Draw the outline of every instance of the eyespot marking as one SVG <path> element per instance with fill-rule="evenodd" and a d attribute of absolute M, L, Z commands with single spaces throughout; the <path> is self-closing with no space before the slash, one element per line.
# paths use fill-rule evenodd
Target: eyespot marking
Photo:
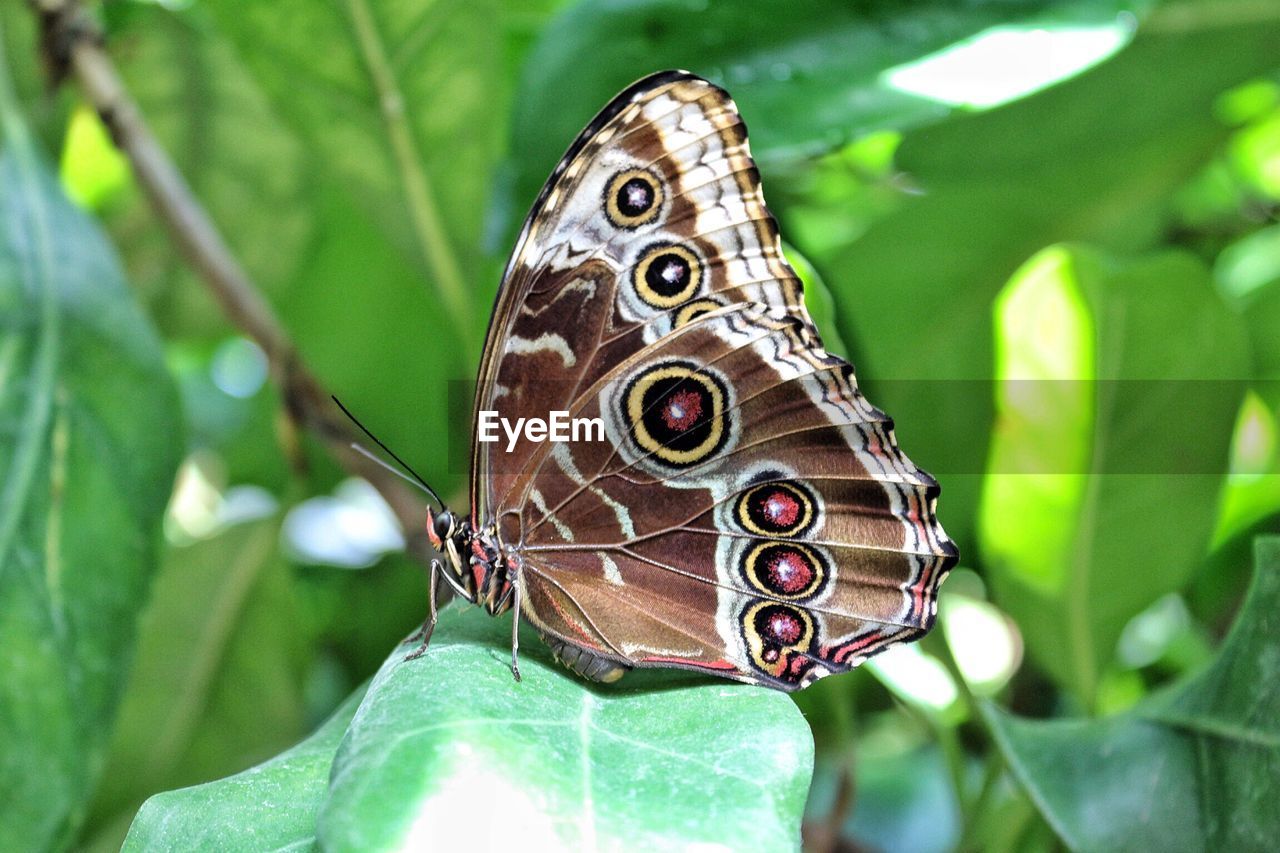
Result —
<path fill-rule="evenodd" d="M 812 528 L 817 512 L 817 502 L 807 489 L 794 481 L 778 481 L 759 484 L 741 493 L 735 504 L 734 515 L 739 525 L 747 532 L 763 536 L 791 538 L 802 535 Z"/>
<path fill-rule="evenodd" d="M 616 228 L 633 229 L 656 220 L 661 210 L 665 195 L 662 182 L 648 169 L 627 169 L 613 176 L 606 186 L 604 193 L 604 206 L 607 218 Z"/>
<path fill-rule="evenodd" d="M 765 541 L 757 544 L 746 552 L 740 564 L 742 574 L 749 585 L 761 593 L 776 598 L 792 601 L 808 600 L 818 594 L 826 583 L 829 573 L 826 559 L 816 550 L 798 543 Z"/>
<path fill-rule="evenodd" d="M 798 682 L 813 665 L 807 655 L 815 637 L 814 623 L 811 616 L 803 609 L 786 604 L 756 600 L 743 610 L 740 617 L 740 628 L 751 662 L 762 671 L 778 679 Z"/>
<path fill-rule="evenodd" d="M 687 247 L 675 243 L 661 242 L 648 246 L 640 255 L 632 275 L 632 284 L 640 298 L 648 305 L 661 309 L 671 309 L 687 301 L 697 293 L 703 277 L 703 265 L 699 257 Z"/>

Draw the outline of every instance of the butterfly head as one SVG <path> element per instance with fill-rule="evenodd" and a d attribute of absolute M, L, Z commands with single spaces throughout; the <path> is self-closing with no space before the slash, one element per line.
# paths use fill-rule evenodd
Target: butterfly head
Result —
<path fill-rule="evenodd" d="M 458 524 L 456 516 L 447 508 L 443 509 L 437 514 L 428 506 L 427 513 L 427 526 L 428 536 L 433 546 L 440 551 L 445 551 L 445 543 L 452 539 L 458 532 Z"/>
<path fill-rule="evenodd" d="M 461 518 L 445 507 L 437 513 L 428 506 L 427 513 L 427 529 L 428 537 L 433 546 L 445 556 L 444 565 L 447 579 L 457 593 L 474 602 L 478 585 L 476 573 L 472 569 L 475 536 L 469 520 Z"/>

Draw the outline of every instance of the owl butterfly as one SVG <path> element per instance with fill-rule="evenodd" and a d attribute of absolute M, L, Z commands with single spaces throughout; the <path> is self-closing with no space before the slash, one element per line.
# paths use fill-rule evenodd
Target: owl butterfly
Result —
<path fill-rule="evenodd" d="M 560 413 L 603 421 L 603 440 L 533 441 L 473 443 L 470 517 L 430 512 L 429 537 L 445 558 L 432 566 L 432 612 L 423 629 L 423 651 L 433 625 L 436 578 L 495 616 L 512 607 L 536 628 L 561 663 L 590 680 L 613 681 L 633 667 L 678 667 L 785 690 L 797 690 L 830 673 L 848 670 L 879 650 L 923 635 L 935 619 L 937 589 L 958 553 L 935 518 L 938 485 L 898 450 L 890 419 L 859 394 L 850 364 L 825 352 L 803 304 L 801 283 L 782 255 L 777 227 L 763 200 L 743 121 L 726 92 L 686 72 L 661 72 L 637 82 L 609 103 L 575 140 L 534 202 L 503 277 L 482 357 L 474 409 L 510 420 Z M 513 625 L 513 672 L 519 677 Z"/>

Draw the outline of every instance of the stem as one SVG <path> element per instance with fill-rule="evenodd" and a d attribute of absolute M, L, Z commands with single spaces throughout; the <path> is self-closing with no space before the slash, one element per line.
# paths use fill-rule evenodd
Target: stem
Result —
<path fill-rule="evenodd" d="M 971 849 L 972 838 L 977 829 L 982 810 L 986 808 L 992 792 L 1004 769 L 1003 757 L 994 746 L 988 756 L 980 789 L 971 797 L 967 796 L 961 753 L 959 773 L 950 758 L 953 782 L 956 786 L 956 798 L 959 805 L 962 823 L 961 840 L 956 849 L 961 850 Z M 982 714 L 981 701 L 973 692 L 956 660 L 944 631 L 940 625 L 934 633 L 926 637 L 922 644 L 941 661 L 954 681 L 969 718 L 982 726 L 992 744 L 996 741 L 989 728 L 987 718 Z M 947 729 L 947 742 L 941 743 L 945 753 L 952 741 L 959 747 L 953 730 Z"/>
<path fill-rule="evenodd" d="M 927 646 L 927 651 L 935 655 L 943 664 L 955 683 L 960 697 L 970 717 L 985 726 L 985 721 L 980 712 L 980 700 L 976 697 L 962 672 L 946 639 L 942 626 L 938 626 L 937 630 L 922 641 L 922 646 Z"/>
<path fill-rule="evenodd" d="M 947 766 L 957 811 L 964 819 L 967 800 L 964 752 L 954 729 L 939 718 L 937 714 L 908 700 L 899 700 L 898 705 L 921 726 L 926 729 L 938 744 Z"/>
<path fill-rule="evenodd" d="M 961 837 L 955 848 L 960 851 L 978 850 L 976 836 L 983 813 L 989 807 L 992 796 L 996 789 L 1005 769 L 1005 762 L 998 748 L 993 747 L 987 756 L 982 781 L 978 792 L 964 807 Z"/>
<path fill-rule="evenodd" d="M 218 230 L 186 182 L 153 135 L 136 103 L 132 100 L 103 45 L 102 34 L 76 0 L 28 0 L 40 19 L 44 43 L 56 81 L 61 71 L 74 75 L 89 103 L 95 108 L 119 149 L 128 157 L 134 175 L 180 250 L 221 305 L 229 320 L 262 347 L 291 419 L 318 437 L 346 470 L 369 481 L 390 505 L 408 536 L 409 552 L 425 564 L 430 556 L 423 523 L 425 513 L 422 501 L 391 473 L 350 449 L 359 438 L 299 357 L 297 349 L 272 310 L 229 249 Z"/>
<path fill-rule="evenodd" d="M 367 0 L 345 0 L 354 29 L 357 43 L 378 95 L 379 107 L 388 133 L 395 162 L 401 177 L 415 231 L 424 256 L 431 269 L 444 300 L 444 306 L 455 328 L 464 329 L 470 326 L 470 302 L 461 271 L 442 223 L 430 179 L 420 163 L 410 124 L 406 117 L 404 99 L 370 9 Z"/>

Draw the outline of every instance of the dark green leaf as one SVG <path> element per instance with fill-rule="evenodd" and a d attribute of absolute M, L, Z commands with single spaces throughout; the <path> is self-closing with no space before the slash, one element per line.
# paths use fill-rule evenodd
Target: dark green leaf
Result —
<path fill-rule="evenodd" d="M 467 846 L 484 849 L 502 845 L 666 849 L 703 843 L 745 849 L 783 849 L 798 845 L 800 820 L 812 766 L 812 739 L 802 717 L 784 693 L 724 682 L 665 689 L 621 686 L 592 688 L 551 662 L 547 648 L 530 635 L 521 646 L 522 683 L 515 683 L 509 669 L 509 622 L 453 607 L 446 611 L 426 656 L 405 663 L 408 646 L 397 648 L 374 680 L 334 762 L 331 794 L 321 813 L 319 837 L 326 848 L 371 850 Z"/>
<path fill-rule="evenodd" d="M 1280 807 L 1275 798 L 1275 781 L 1280 775 L 1280 603 L 1280 538 L 1258 540 L 1254 581 L 1239 618 L 1214 662 L 1201 674 L 1139 704 L 1129 713 L 1105 720 L 1031 721 L 991 710 L 987 716 L 1003 752 L 1049 822 L 1071 848 L 1089 850 L 1269 850 L 1280 831 Z"/>
<path fill-rule="evenodd" d="M 181 424 L 175 391 L 153 331 L 137 312 L 113 253 L 92 222 L 63 197 L 17 115 L 5 80 L 0 79 L 0 118 L 3 122 L 4 151 L 0 158 L 0 533 L 0 800 L 0 849 L 34 850 L 65 845 L 84 815 L 85 802 L 101 767 L 104 747 L 133 651 L 136 616 L 155 566 L 159 527 L 181 446 Z"/>
<path fill-rule="evenodd" d="M 319 168 L 339 178 L 363 205 L 364 212 L 404 255 L 428 274 L 442 314 L 467 333 L 464 340 L 471 348 L 481 324 L 474 315 L 484 307 L 470 278 L 482 272 L 479 249 L 486 199 L 499 150 L 501 125 L 493 118 L 508 101 L 503 84 L 502 32 L 496 25 L 497 5 L 490 2 L 459 3 L 429 0 L 389 5 L 360 0 L 318 6 L 305 0 L 289 0 L 245 8 L 242 3 L 213 0 L 203 5 L 235 46 L 276 111 L 294 129 Z"/>
<path fill-rule="evenodd" d="M 264 851 L 311 848 L 314 844 L 316 816 L 327 792 L 330 768 L 335 751 L 363 696 L 363 689 L 356 692 L 309 738 L 269 761 L 224 780 L 156 795 L 145 803 L 130 828 L 124 851 L 216 849 L 222 851 Z"/>
<path fill-rule="evenodd" d="M 465 474 L 465 461 L 452 467 L 445 447 L 448 383 L 474 371 L 459 343 L 477 347 L 488 315 L 488 298 L 498 275 L 479 258 L 479 220 L 491 176 L 488 162 L 502 111 L 469 94 L 460 110 L 464 89 L 449 86 L 453 76 L 488 75 L 501 61 L 475 42 L 489 38 L 490 18 L 472 6 L 435 16 L 435 3 L 417 3 L 420 41 L 399 71 L 420 157 L 396 161 L 369 75 L 356 52 L 348 15 L 349 5 L 258 6 L 248 18 L 239 4 L 214 2 L 175 10 L 158 5 L 115 7 L 126 19 L 115 23 L 122 71 L 158 134 L 258 285 L 268 294 L 314 372 L 385 441 L 408 459 L 440 490 L 448 492 Z M 182 265 L 141 197 L 111 213 L 112 228 L 134 267 L 145 272 L 153 310 L 167 331 L 215 344 L 231 333 L 204 288 Z M 466 322 L 451 322 L 406 210 L 406 186 L 398 170 L 418 165 L 427 174 L 474 300 Z M 261 482 L 279 490 L 285 476 L 270 418 L 256 416 L 226 451 L 234 482 Z M 478 66 L 439 49 L 441 42 L 472 51 Z M 474 133 L 446 133 L 454 121 L 474 124 Z M 335 45 L 332 65 L 310 61 Z M 321 461 L 322 478 L 333 480 L 339 474 Z M 319 32 L 293 25 L 295 19 L 312 21 Z M 465 92 L 488 90 L 474 80 Z M 320 31 L 328 48 L 316 51 Z"/>

